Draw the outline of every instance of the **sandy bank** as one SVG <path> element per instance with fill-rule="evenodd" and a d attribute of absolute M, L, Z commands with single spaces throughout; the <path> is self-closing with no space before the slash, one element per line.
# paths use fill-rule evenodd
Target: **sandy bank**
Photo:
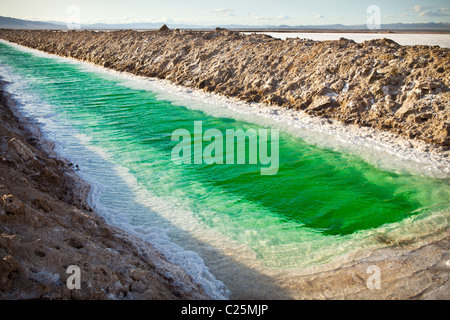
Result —
<path fill-rule="evenodd" d="M 164 256 L 147 243 L 105 223 L 103 219 L 90 209 L 86 201 L 89 188 L 75 173 L 77 166 L 59 158 L 51 151 L 52 143 L 42 139 L 38 128 L 19 115 L 9 94 L 1 89 L 0 114 L 0 299 L 209 299 L 202 289 L 178 266 L 167 262 Z M 69 276 L 66 269 L 71 265 L 79 266 L 81 273 L 81 289 L 68 290 L 66 283 Z"/>

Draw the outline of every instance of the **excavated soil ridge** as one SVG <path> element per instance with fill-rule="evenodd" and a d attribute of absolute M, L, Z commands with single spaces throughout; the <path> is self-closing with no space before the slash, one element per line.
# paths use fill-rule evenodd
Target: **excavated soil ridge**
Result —
<path fill-rule="evenodd" d="M 0 30 L 0 38 L 46 52 L 89 62 L 105 67 L 138 75 L 166 79 L 183 86 L 201 89 L 248 101 L 276 105 L 295 110 L 303 110 L 310 115 L 340 120 L 342 123 L 370 127 L 424 141 L 445 150 L 450 147 L 450 49 L 426 46 L 402 46 L 388 39 L 372 40 L 359 44 L 343 38 L 338 41 L 327 41 L 321 42 L 303 39 L 278 40 L 263 34 L 246 35 L 219 28 L 212 32 L 197 32 L 181 30 L 167 30 L 140 32 L 132 31 L 97 32 L 93 31 L 24 31 Z"/>

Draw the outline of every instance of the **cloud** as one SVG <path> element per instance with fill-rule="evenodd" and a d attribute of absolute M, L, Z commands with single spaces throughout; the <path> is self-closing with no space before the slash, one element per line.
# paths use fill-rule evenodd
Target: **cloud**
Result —
<path fill-rule="evenodd" d="M 251 13 L 248 15 L 253 19 L 258 21 L 262 21 L 285 20 L 292 19 L 288 16 L 283 15 L 275 16 L 262 16 L 257 14 Z"/>
<path fill-rule="evenodd" d="M 324 19 L 325 17 L 321 14 L 319 14 L 314 17 L 317 19 Z"/>
<path fill-rule="evenodd" d="M 287 20 L 291 18 L 288 16 L 282 15 L 278 15 L 280 16 L 274 17 L 278 20 Z"/>
<path fill-rule="evenodd" d="M 221 15 L 225 17 L 228 17 L 235 16 L 234 10 L 233 9 L 219 8 L 217 9 L 215 9 L 209 10 L 209 12 L 217 15 Z"/>
<path fill-rule="evenodd" d="M 433 7 L 416 5 L 415 7 L 409 8 L 409 10 L 417 14 L 418 17 L 446 17 L 450 16 L 450 7 L 446 7 L 438 9 Z"/>
<path fill-rule="evenodd" d="M 417 6 L 413 6 L 415 7 L 408 9 L 417 13 L 418 13 L 422 12 L 428 9 L 431 9 L 432 7 L 427 6 L 415 5 Z"/>

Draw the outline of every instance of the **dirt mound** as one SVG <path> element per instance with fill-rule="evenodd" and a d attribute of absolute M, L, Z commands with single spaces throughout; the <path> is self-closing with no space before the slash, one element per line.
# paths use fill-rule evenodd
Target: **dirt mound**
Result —
<path fill-rule="evenodd" d="M 87 61 L 120 71 L 125 71 L 139 75 L 168 79 L 178 84 L 245 100 L 277 105 L 292 109 L 303 110 L 310 115 L 336 119 L 348 124 L 371 127 L 427 142 L 448 149 L 450 145 L 450 49 L 426 46 L 402 46 L 389 39 L 367 41 L 361 44 L 345 39 L 321 42 L 304 39 L 288 39 L 283 41 L 260 34 L 246 35 L 222 29 L 210 32 L 170 31 L 163 27 L 165 32 L 143 32 L 127 31 L 105 32 L 81 31 L 73 32 L 0 30 L 0 38 L 51 53 Z"/>

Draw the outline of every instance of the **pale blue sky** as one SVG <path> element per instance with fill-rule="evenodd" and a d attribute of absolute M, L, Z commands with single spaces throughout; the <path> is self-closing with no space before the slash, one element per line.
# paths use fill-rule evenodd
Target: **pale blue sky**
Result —
<path fill-rule="evenodd" d="M 365 24 L 367 19 L 367 6 L 372 5 L 378 5 L 381 10 L 381 23 L 401 22 L 405 23 L 428 22 L 450 22 L 450 0 L 339 0 L 303 1 L 281 0 L 272 1 L 262 0 L 198 0 L 194 1 L 180 0 L 151 1 L 139 0 L 11 0 L 0 0 L 0 15 L 17 18 L 44 21 L 57 21 L 66 22 L 70 15 L 67 10 L 73 4 L 80 8 L 81 23 L 153 22 L 182 23 L 190 24 L 209 25 L 231 24 L 262 25 L 266 24 L 277 25 L 284 24 L 288 25 L 359 24 Z"/>

